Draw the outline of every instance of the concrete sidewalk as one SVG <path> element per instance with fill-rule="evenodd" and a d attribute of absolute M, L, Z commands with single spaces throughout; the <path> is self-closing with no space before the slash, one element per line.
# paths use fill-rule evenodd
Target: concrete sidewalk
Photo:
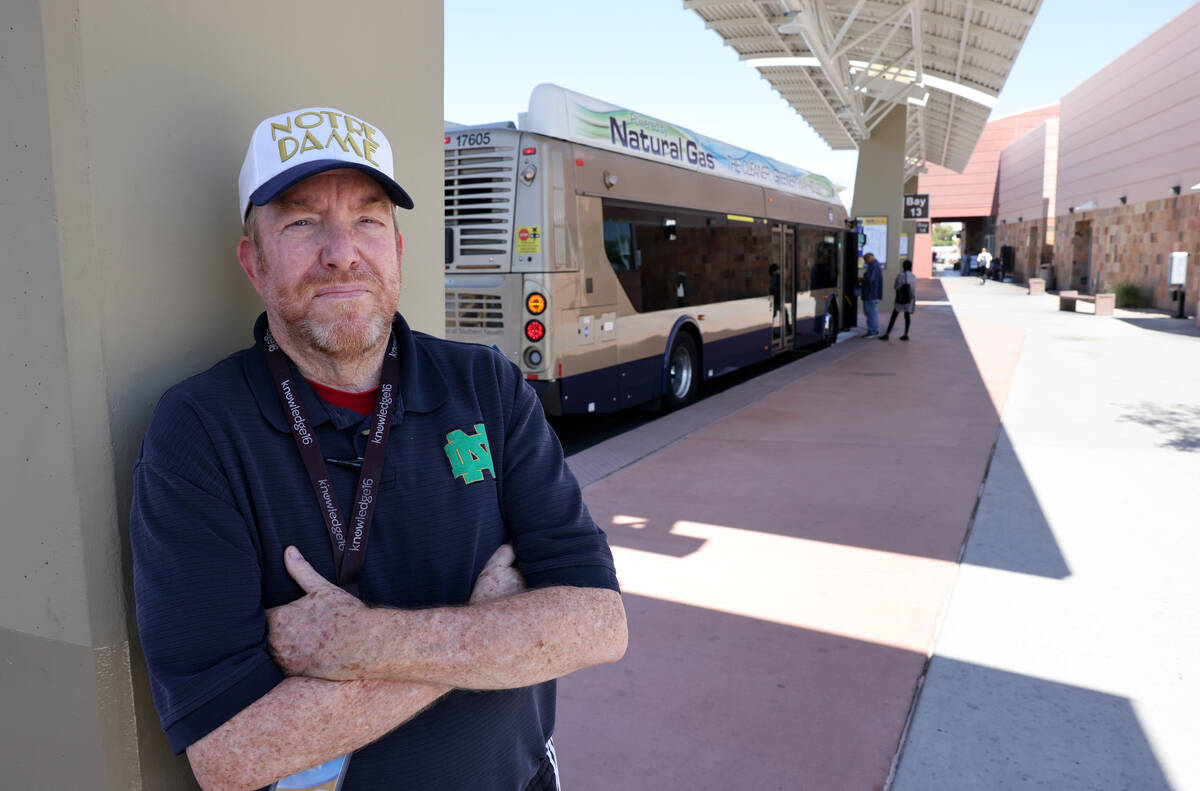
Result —
<path fill-rule="evenodd" d="M 1055 296 L 1027 297 L 1019 287 L 947 283 L 956 312 L 967 321 L 986 322 L 1002 332 L 1023 332 L 1025 339 L 1005 408 L 999 442 L 894 785 L 895 791 L 986 789 L 1200 789 L 1200 676 L 1200 620 L 1195 613 L 1200 586 L 1200 334 L 1192 323 L 1155 314 L 1118 311 L 1115 319 L 1057 312 Z"/>
<path fill-rule="evenodd" d="M 1120 320 L 1057 313 L 1049 298 L 1027 297 L 1015 287 L 952 277 L 921 283 L 910 343 L 853 339 L 570 458 L 594 515 L 611 537 L 630 615 L 631 645 L 625 661 L 562 680 L 557 744 L 567 791 L 669 788 L 861 789 L 904 788 L 1166 788 L 1182 789 L 1195 768 L 1181 752 L 1187 733 L 1177 716 L 1195 682 L 1180 646 L 1196 647 L 1196 620 L 1181 607 L 1196 589 L 1181 573 L 1196 557 L 1196 510 L 1178 512 L 1186 488 L 1158 498 L 1162 485 L 1195 475 L 1200 442 L 1195 445 L 1200 339 Z M 1189 357 L 1191 377 L 1160 384 L 1171 372 L 1150 350 Z M 1140 615 L 1141 631 L 1106 631 L 1121 604 Z M 1136 463 L 1095 452 L 1129 446 L 1133 434 L 1143 442 Z M 906 745 L 902 738 L 927 666 L 930 670 Z M 1146 518 L 1134 520 L 1105 501 L 1115 494 Z M 1062 762 L 1094 763 L 1101 748 L 1107 763 L 1070 773 Z M 1036 465 L 1024 455 L 1036 444 L 1054 450 Z M 1030 734 L 1030 703 L 1039 703 L 1041 731 Z M 1140 672 L 1115 661 L 1145 651 Z M 1058 746 L 1048 760 L 1027 739 Z M 1119 781 L 1121 765 L 1149 783 Z M 1081 579 L 1085 567 L 1108 570 L 1090 583 Z M 1042 490 L 1062 485 L 1066 496 L 1047 501 Z M 958 562 L 974 518 L 965 567 Z M 1111 361 L 1093 345 L 1125 355 Z M 999 437 L 991 474 L 979 492 Z M 1126 544 L 1137 529 L 1139 553 Z"/>

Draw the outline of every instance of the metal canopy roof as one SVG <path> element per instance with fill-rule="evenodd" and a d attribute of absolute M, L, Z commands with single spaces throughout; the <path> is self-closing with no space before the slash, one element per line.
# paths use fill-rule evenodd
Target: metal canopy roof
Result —
<path fill-rule="evenodd" d="M 905 179 L 921 172 L 928 161 L 961 172 L 966 165 L 1042 2 L 1037 0 L 684 0 L 684 8 L 693 10 L 772 85 L 834 150 L 857 149 L 895 104 L 908 104 Z"/>

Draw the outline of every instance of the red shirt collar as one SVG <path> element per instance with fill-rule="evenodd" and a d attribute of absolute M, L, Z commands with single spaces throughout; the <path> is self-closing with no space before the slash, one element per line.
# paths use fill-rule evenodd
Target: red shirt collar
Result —
<path fill-rule="evenodd" d="M 320 398 L 328 403 L 355 411 L 364 416 L 369 415 L 375 406 L 378 387 L 359 393 L 353 393 L 332 388 L 313 381 L 306 379 Z"/>

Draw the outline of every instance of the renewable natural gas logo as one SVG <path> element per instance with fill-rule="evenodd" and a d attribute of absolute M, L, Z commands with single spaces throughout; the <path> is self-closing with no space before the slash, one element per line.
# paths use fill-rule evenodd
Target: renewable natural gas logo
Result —
<path fill-rule="evenodd" d="M 583 136 L 599 140 L 607 139 L 610 143 L 632 151 L 638 151 L 712 170 L 716 169 L 716 161 L 712 154 L 702 150 L 696 140 L 689 134 L 660 120 L 640 115 L 631 111 L 597 112 L 576 104 L 576 120 Z"/>
<path fill-rule="evenodd" d="M 779 188 L 823 200 L 835 199 L 837 191 L 832 182 L 824 176 L 799 169 L 767 157 L 704 137 L 654 118 L 626 110 L 598 111 L 574 102 L 571 119 L 574 133 L 581 138 L 594 141 L 602 147 L 620 149 L 701 169 L 741 180 Z"/>

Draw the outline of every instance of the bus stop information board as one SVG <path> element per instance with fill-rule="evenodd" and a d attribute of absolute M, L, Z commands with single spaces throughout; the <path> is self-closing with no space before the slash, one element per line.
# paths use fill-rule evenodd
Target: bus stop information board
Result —
<path fill-rule="evenodd" d="M 1173 286 L 1184 286 L 1186 283 L 1186 279 L 1188 260 L 1188 252 L 1174 252 L 1170 254 L 1169 262 L 1168 285 Z"/>
<path fill-rule="evenodd" d="M 863 240 L 859 250 L 859 262 L 860 266 L 864 265 L 863 257 L 867 253 L 872 253 L 879 262 L 882 268 L 886 268 L 887 264 L 888 238 L 888 216 L 870 216 L 858 218 L 857 223 L 861 229 L 860 233 Z"/>

